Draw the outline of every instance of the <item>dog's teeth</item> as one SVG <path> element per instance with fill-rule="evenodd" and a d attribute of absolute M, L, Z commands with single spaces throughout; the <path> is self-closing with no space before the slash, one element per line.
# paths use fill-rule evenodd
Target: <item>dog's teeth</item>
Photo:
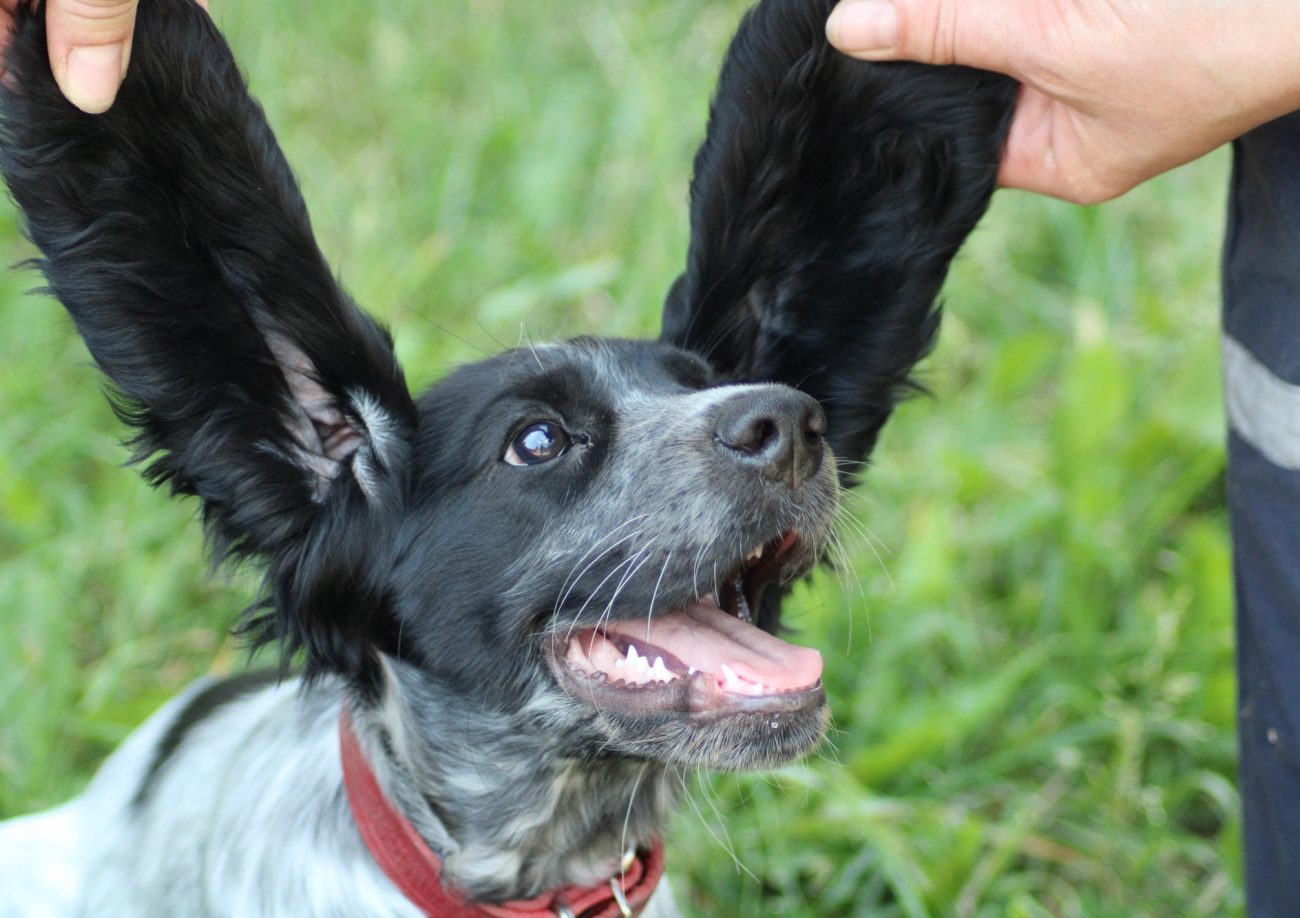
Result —
<path fill-rule="evenodd" d="M 652 683 L 667 683 L 679 677 L 664 664 L 662 656 L 657 656 L 652 665 L 647 657 L 641 654 L 634 645 L 629 644 L 625 657 L 620 657 L 613 662 L 613 667 L 621 671 L 617 684 L 625 685 L 629 687 L 643 687 Z"/>
<path fill-rule="evenodd" d="M 754 624 L 753 616 L 743 588 L 737 591 L 737 615 L 740 620 L 748 624 Z"/>
<path fill-rule="evenodd" d="M 647 658 L 639 653 L 633 644 L 628 646 L 626 658 L 616 660 L 613 665 L 623 671 L 625 679 L 632 685 L 642 685 L 653 679 L 653 670 Z"/>
<path fill-rule="evenodd" d="M 721 686 L 724 690 L 734 694 L 758 696 L 777 693 L 765 684 L 751 682 L 741 678 L 731 667 L 724 663 L 720 667 L 723 674 Z"/>
<path fill-rule="evenodd" d="M 688 676 L 693 676 L 698 672 L 697 668 L 691 665 L 688 669 Z"/>
<path fill-rule="evenodd" d="M 746 562 L 751 562 L 759 559 L 763 554 L 765 545 L 760 545 L 749 553 L 746 558 Z"/>
<path fill-rule="evenodd" d="M 649 673 L 658 680 L 664 682 L 672 681 L 677 676 L 669 670 L 668 670 L 663 661 L 662 657 L 656 657 L 654 664 L 649 669 Z"/>

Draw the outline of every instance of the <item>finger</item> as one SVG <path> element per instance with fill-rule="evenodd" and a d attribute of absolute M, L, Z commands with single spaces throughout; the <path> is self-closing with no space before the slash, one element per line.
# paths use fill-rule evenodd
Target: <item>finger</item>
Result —
<path fill-rule="evenodd" d="M 15 26 L 14 12 L 10 3 L 0 0 L 0 80 L 3 80 L 7 72 L 6 61 L 6 56 Z"/>
<path fill-rule="evenodd" d="M 7 50 L 12 33 L 16 23 L 15 18 L 19 0 L 0 0 L 0 55 L 3 55 Z M 0 56 L 0 76 L 4 71 L 4 58 Z"/>
<path fill-rule="evenodd" d="M 135 21 L 137 0 L 48 0 L 47 22 L 50 62 L 56 81 L 69 101 L 84 111 L 95 114 L 106 111 L 113 103 L 127 67 Z"/>
<path fill-rule="evenodd" d="M 1100 203 L 1118 196 L 1136 185 L 1136 178 L 1115 173 L 1102 154 L 1085 152 L 1096 148 L 1086 140 L 1096 128 L 1087 118 L 1058 100 L 1030 87 L 1022 87 L 1010 128 L 998 177 L 999 186 L 1033 192 L 1080 204 Z"/>
<path fill-rule="evenodd" d="M 1051 182 L 1057 171 L 1052 133 L 1052 124 L 1055 114 L 1053 100 L 1031 89 L 1021 86 L 1004 149 L 998 177 L 998 186 L 1042 193 Z"/>
<path fill-rule="evenodd" d="M 1015 75 L 1011 63 L 1016 47 L 1024 43 L 1021 33 L 1024 14 L 1013 0 L 984 0 L 974 3 L 957 0 L 841 0 L 827 20 L 827 35 L 832 44 L 847 55 L 868 60 L 908 59 L 935 64 L 959 63 Z"/>

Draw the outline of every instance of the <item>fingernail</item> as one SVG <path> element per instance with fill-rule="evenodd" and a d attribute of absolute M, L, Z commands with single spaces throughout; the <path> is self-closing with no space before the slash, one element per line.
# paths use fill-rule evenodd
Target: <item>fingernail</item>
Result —
<path fill-rule="evenodd" d="M 67 72 L 65 92 L 70 101 L 83 111 L 90 113 L 102 113 L 112 105 L 123 77 L 124 65 L 122 44 L 97 46 L 77 47 L 70 51 L 67 61 Z"/>
<path fill-rule="evenodd" d="M 892 49 L 898 37 L 898 14 L 891 0 L 842 0 L 833 10 L 828 19 L 826 28 L 828 37 L 832 44 L 840 50 L 849 53 L 877 52 Z"/>

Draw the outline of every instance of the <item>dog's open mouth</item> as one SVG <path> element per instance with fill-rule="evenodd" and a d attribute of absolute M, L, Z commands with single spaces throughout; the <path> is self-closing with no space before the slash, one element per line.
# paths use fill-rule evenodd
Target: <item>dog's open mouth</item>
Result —
<path fill-rule="evenodd" d="M 552 644 L 553 664 L 561 684 L 569 693 L 600 708 L 633 713 L 673 712 L 704 717 L 746 712 L 780 713 L 820 705 L 824 695 L 821 684 L 822 660 L 817 650 L 794 645 L 760 628 L 754 621 L 759 596 L 766 585 L 788 573 L 799 536 L 791 530 L 751 551 L 716 594 L 711 593 L 671 613 L 612 620 L 565 635 L 556 635 Z"/>

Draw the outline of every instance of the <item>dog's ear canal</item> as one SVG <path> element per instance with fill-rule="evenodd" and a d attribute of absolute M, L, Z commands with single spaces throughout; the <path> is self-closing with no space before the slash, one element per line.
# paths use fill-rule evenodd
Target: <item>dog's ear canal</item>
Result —
<path fill-rule="evenodd" d="M 764 0 L 744 19 L 725 60 L 711 109 L 707 136 L 696 156 L 691 191 L 691 236 L 685 273 L 674 284 L 665 304 L 662 340 L 702 353 L 728 379 L 779 381 L 803 389 L 822 401 L 828 415 L 828 439 L 840 460 L 866 457 L 893 406 L 906 390 L 908 373 L 931 346 L 938 323 L 937 295 L 955 251 L 986 209 L 991 196 L 1017 87 L 1007 78 L 962 68 L 867 63 L 845 58 L 828 45 L 823 27 L 834 0 Z"/>
<path fill-rule="evenodd" d="M 130 70 L 114 106 L 105 115 L 85 115 L 66 102 L 50 75 L 42 13 L 21 4 L 0 99 L 3 169 L 52 293 L 64 304 L 115 390 L 118 410 L 135 427 L 138 458 L 153 456 L 147 477 L 199 498 L 218 553 L 266 558 L 275 611 L 257 622 L 258 637 L 308 649 L 310 665 L 347 667 L 348 629 L 362 631 L 374 586 L 365 579 L 381 518 L 402 499 L 415 410 L 386 332 L 357 308 L 335 281 L 314 240 L 303 199 L 259 107 L 250 97 L 229 50 L 205 13 L 190 0 L 147 0 L 139 8 Z"/>

